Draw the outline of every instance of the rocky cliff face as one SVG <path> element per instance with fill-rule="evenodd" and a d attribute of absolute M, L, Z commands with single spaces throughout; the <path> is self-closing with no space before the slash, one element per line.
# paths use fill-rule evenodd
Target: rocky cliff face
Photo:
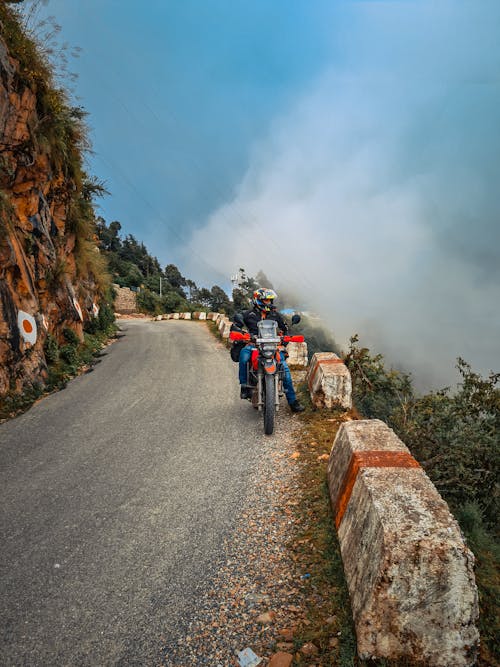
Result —
<path fill-rule="evenodd" d="M 60 107 L 58 94 L 50 101 L 51 88 L 42 89 L 36 80 L 31 81 L 24 65 L 14 58 L 5 26 L 0 15 L 0 397 L 7 392 L 17 392 L 34 383 L 44 382 L 48 374 L 43 345 L 49 333 L 60 341 L 63 329 L 71 328 L 82 338 L 84 321 L 97 313 L 100 288 L 92 271 L 92 255 L 99 252 L 89 233 L 90 226 L 81 226 L 78 215 L 92 207 L 84 191 L 83 173 L 77 142 L 69 129 L 77 127 L 77 119 L 70 119 L 72 109 Z M 69 150 L 75 166 L 72 170 L 65 158 Z M 60 121 L 65 118 L 69 122 L 65 125 Z"/>

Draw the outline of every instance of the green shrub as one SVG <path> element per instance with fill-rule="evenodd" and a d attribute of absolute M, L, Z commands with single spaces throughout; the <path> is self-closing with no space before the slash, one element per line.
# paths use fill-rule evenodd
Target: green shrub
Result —
<path fill-rule="evenodd" d="M 383 355 L 379 354 L 373 356 L 368 348 L 358 347 L 359 338 L 356 334 L 350 340 L 350 347 L 345 362 L 351 373 L 353 384 L 353 397 L 355 405 L 362 415 L 368 418 L 378 418 L 389 423 L 395 410 L 401 408 L 406 408 L 414 398 L 411 375 L 394 369 L 386 369 Z"/>
<path fill-rule="evenodd" d="M 105 302 L 100 306 L 99 314 L 97 319 L 99 324 L 99 330 L 105 332 L 109 332 L 114 325 L 115 321 L 115 317 L 113 309 L 109 303 Z"/>
<path fill-rule="evenodd" d="M 76 348 L 80 344 L 80 340 L 78 336 L 74 330 L 70 328 L 64 328 L 62 333 L 64 338 L 67 342 L 70 345 Z"/>
<path fill-rule="evenodd" d="M 382 419 L 391 426 L 420 462 L 443 496 L 455 510 L 467 503 L 477 503 L 484 515 L 485 521 L 492 524 L 498 515 L 499 492 L 498 473 L 500 461 L 500 391 L 497 387 L 500 374 L 492 374 L 486 379 L 473 372 L 466 362 L 459 358 L 457 365 L 462 381 L 453 395 L 448 388 L 421 396 L 415 396 L 410 375 L 393 369 L 386 369 L 382 355 L 372 355 L 368 349 L 357 347 L 358 338 L 354 335 L 346 362 L 353 378 L 353 396 L 356 407 L 364 417 Z"/>
<path fill-rule="evenodd" d="M 65 362 L 71 366 L 76 366 L 78 362 L 78 354 L 77 350 L 74 345 L 68 344 L 61 347 L 59 352 L 60 356 Z"/>
<path fill-rule="evenodd" d="M 154 314 L 161 314 L 163 310 L 163 298 L 156 293 L 146 289 L 142 289 L 137 295 L 137 305 L 140 311 L 147 313 Z"/>
<path fill-rule="evenodd" d="M 46 360 L 48 364 L 54 364 L 58 361 L 59 357 L 59 346 L 57 341 L 55 337 L 50 334 L 48 334 L 46 339 L 44 343 L 44 352 Z"/>
<path fill-rule="evenodd" d="M 36 382 L 32 385 L 25 386 L 22 393 L 12 390 L 0 397 L 0 420 L 8 419 L 30 408 L 33 403 L 43 394 L 43 387 L 40 383 Z"/>

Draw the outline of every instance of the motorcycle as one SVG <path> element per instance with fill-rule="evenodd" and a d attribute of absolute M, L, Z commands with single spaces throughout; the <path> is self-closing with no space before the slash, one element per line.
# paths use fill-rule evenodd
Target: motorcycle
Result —
<path fill-rule="evenodd" d="M 271 435 L 274 430 L 275 415 L 279 409 L 279 401 L 283 394 L 283 382 L 284 372 L 282 361 L 285 357 L 285 343 L 292 342 L 304 342 L 304 337 L 300 335 L 291 336 L 287 335 L 281 335 L 278 331 L 278 323 L 273 320 L 261 320 L 258 324 L 258 332 L 256 336 L 240 331 L 231 331 L 229 337 L 233 341 L 251 342 L 255 347 L 252 352 L 247 371 L 248 382 L 247 386 L 252 390 L 251 399 L 252 405 L 263 414 L 264 431 L 265 435 Z M 300 320 L 300 315 L 293 315 L 291 324 L 297 324 Z M 243 319 L 235 316 L 235 321 L 239 326 L 244 326 Z"/>

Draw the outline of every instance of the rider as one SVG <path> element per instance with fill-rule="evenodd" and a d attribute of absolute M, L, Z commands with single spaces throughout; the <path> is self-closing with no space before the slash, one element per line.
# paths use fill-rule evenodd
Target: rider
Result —
<path fill-rule="evenodd" d="M 278 296 L 273 290 L 265 288 L 260 288 L 254 291 L 252 300 L 253 308 L 244 312 L 243 317 L 246 326 L 251 335 L 257 335 L 258 331 L 257 325 L 260 320 L 265 319 L 269 319 L 277 321 L 279 329 L 285 336 L 288 330 L 288 327 L 285 320 L 277 310 L 273 302 Z M 249 344 L 241 350 L 239 361 L 239 380 L 241 387 L 240 396 L 243 400 L 251 397 L 252 389 L 246 386 L 247 382 L 247 366 L 254 348 L 253 344 Z M 282 354 L 282 363 L 284 371 L 283 384 L 284 392 L 290 407 L 293 412 L 301 412 L 305 409 L 297 400 L 289 368 Z"/>

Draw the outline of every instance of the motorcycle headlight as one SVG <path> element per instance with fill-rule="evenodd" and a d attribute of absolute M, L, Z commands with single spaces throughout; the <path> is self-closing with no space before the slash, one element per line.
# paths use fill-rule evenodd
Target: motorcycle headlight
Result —
<path fill-rule="evenodd" d="M 272 358 L 274 354 L 276 349 L 276 345 L 267 343 L 263 343 L 260 347 L 262 355 L 267 359 Z"/>

